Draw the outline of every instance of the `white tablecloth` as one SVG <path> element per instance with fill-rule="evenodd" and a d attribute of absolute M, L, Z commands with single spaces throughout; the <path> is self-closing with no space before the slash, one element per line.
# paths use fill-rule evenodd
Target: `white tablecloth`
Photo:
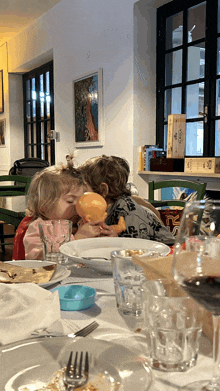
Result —
<path fill-rule="evenodd" d="M 90 321 L 95 320 L 101 325 L 92 333 L 92 337 L 124 344 L 132 349 L 138 349 L 145 357 L 148 353 L 148 347 L 144 335 L 136 334 L 131 330 L 137 330 L 143 320 L 139 319 L 134 323 L 132 319 L 122 319 L 116 308 L 113 280 L 110 276 L 100 276 L 94 277 L 94 273 L 91 273 L 89 278 L 85 276 L 85 271 L 79 271 L 78 273 L 74 267 L 73 272 L 66 280 L 62 281 L 62 285 L 73 283 L 87 285 L 97 290 L 97 298 L 94 306 L 84 311 L 61 311 L 61 318 L 75 320 L 78 326 L 82 327 Z M 151 391 L 172 391 L 177 390 L 182 386 L 190 382 L 212 378 L 212 345 L 206 337 L 202 336 L 200 345 L 201 349 L 196 366 L 186 372 L 173 372 L 167 373 L 156 370 L 153 370 L 155 380 Z"/>

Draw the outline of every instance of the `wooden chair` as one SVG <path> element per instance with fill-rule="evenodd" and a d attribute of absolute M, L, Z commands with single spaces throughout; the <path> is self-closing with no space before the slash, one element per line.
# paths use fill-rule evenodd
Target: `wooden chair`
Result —
<path fill-rule="evenodd" d="M 194 199 L 199 200 L 203 199 L 205 194 L 207 183 L 201 183 L 185 180 L 173 180 L 167 180 L 158 182 L 150 181 L 149 184 L 149 197 L 148 201 L 156 208 L 160 208 L 165 207 L 165 208 L 159 210 L 161 219 L 165 225 L 169 227 L 174 236 L 176 236 L 180 222 L 182 214 L 186 201 L 183 199 L 159 200 L 155 200 L 155 191 L 166 188 L 171 188 L 175 187 L 193 190 L 196 194 Z M 177 207 L 176 209 L 172 207 Z"/>
<path fill-rule="evenodd" d="M 26 177 L 19 175 L 2 175 L 0 178 L 0 197 L 4 198 L 5 197 L 13 197 L 24 196 L 27 194 L 30 183 L 32 178 L 30 177 Z M 15 233 L 13 234 L 4 234 L 4 224 L 10 224 L 15 227 L 15 231 L 20 222 L 25 216 L 25 211 L 19 211 L 19 212 L 11 210 L 6 207 L 0 207 L 0 244 L 2 247 L 2 251 L 5 252 L 5 245 L 14 244 L 5 242 L 5 239 L 14 237 Z"/>

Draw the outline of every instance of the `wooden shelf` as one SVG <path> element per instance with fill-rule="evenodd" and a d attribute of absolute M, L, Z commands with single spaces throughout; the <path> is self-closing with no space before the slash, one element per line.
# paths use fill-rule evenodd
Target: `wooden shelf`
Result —
<path fill-rule="evenodd" d="M 148 171 L 138 171 L 138 175 L 140 175 L 147 183 L 152 180 L 156 181 L 165 180 L 171 179 L 171 177 L 174 177 L 178 179 L 185 179 L 192 180 L 200 182 L 207 183 L 207 190 L 220 191 L 220 173 L 203 173 L 201 174 L 197 173 L 173 172 Z"/>
<path fill-rule="evenodd" d="M 143 175 L 152 175 L 157 176 L 155 175 L 166 176 L 180 176 L 184 177 L 209 178 L 220 178 L 220 173 L 194 173 L 176 172 L 169 172 L 151 171 L 138 171 L 138 174 Z"/>

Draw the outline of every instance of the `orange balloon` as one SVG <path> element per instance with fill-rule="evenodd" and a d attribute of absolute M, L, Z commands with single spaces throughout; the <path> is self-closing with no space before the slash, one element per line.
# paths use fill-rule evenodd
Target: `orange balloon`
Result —
<path fill-rule="evenodd" d="M 77 201 L 76 206 L 76 210 L 79 216 L 81 216 L 84 220 L 88 222 L 102 220 L 100 221 L 105 221 L 105 220 L 107 216 L 106 210 L 107 208 L 107 204 L 104 198 L 100 195 L 94 192 L 85 192 Z"/>

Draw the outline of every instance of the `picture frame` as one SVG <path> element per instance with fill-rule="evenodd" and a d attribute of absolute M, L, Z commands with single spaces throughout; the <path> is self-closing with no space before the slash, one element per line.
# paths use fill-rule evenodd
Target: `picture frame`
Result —
<path fill-rule="evenodd" d="M 104 145 L 103 113 L 103 69 L 100 68 L 96 71 L 87 73 L 73 81 L 74 113 L 74 123 L 75 145 L 78 148 L 99 147 Z"/>
<path fill-rule="evenodd" d="M 3 70 L 0 70 L 0 114 L 4 112 L 4 96 L 3 81 Z"/>
<path fill-rule="evenodd" d="M 5 138 L 6 121 L 5 119 L 1 119 L 3 120 L 0 120 L 0 148 L 6 147 Z"/>

